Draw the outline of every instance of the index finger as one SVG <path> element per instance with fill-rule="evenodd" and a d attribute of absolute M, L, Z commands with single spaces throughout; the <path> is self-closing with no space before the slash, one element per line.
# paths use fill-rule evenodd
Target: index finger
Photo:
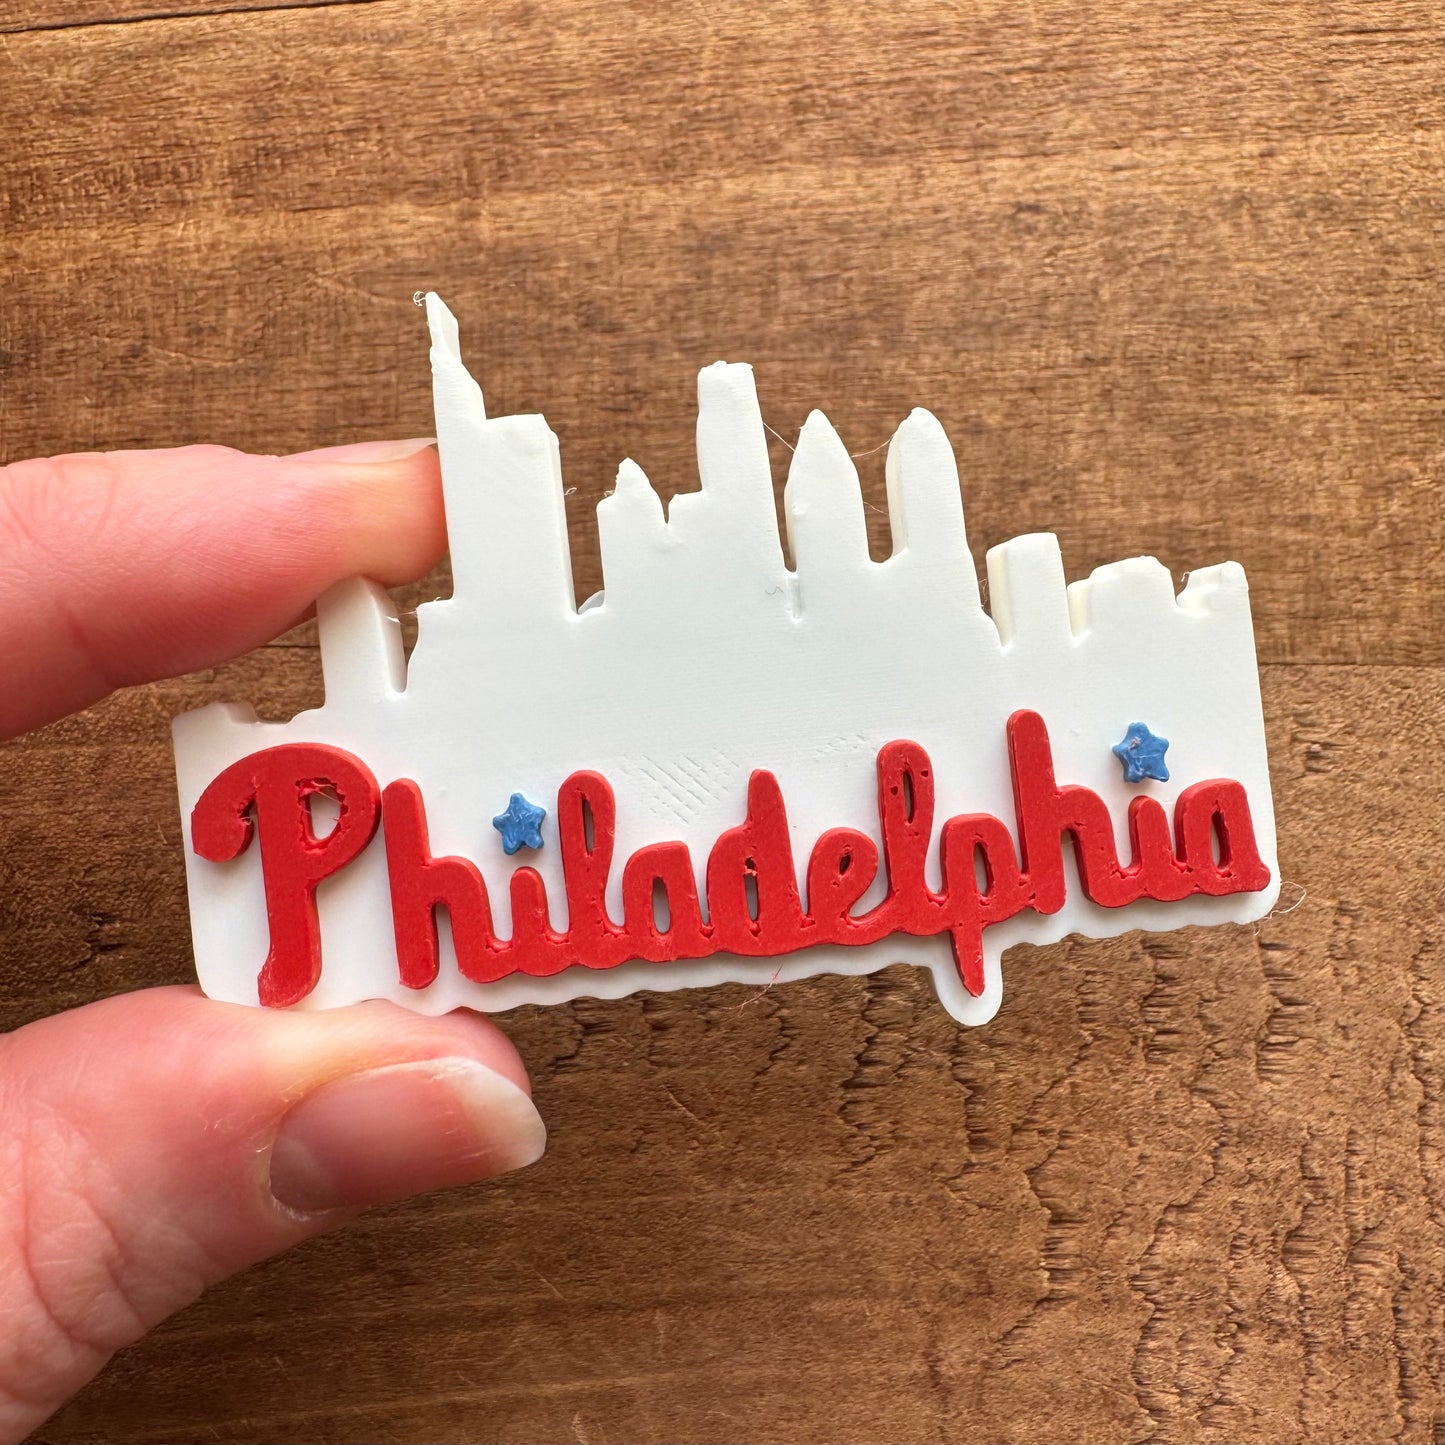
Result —
<path fill-rule="evenodd" d="M 439 460 L 429 440 L 364 444 L 281 457 L 255 456 L 216 446 L 88 454 L 19 462 L 0 470 L 0 739 L 93 703 L 115 688 L 212 665 L 259 645 L 291 626 L 322 591 L 348 576 L 364 575 L 388 585 L 422 576 L 445 548 Z"/>

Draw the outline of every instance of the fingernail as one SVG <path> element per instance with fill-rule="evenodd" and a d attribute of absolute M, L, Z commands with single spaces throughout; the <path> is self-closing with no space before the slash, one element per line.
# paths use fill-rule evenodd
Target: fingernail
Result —
<path fill-rule="evenodd" d="M 384 463 L 402 460 L 436 444 L 433 437 L 398 441 L 375 441 L 318 449 L 295 454 L 290 459 L 320 460 L 344 463 Z"/>
<path fill-rule="evenodd" d="M 277 1202 L 292 1210 L 311 1212 L 368 1206 L 492 1177 L 536 1162 L 545 1148 L 546 1128 L 527 1094 L 501 1075 L 468 1058 L 443 1058 L 378 1068 L 326 1085 L 294 1107 L 282 1122 L 271 1152 L 271 1190 Z"/>

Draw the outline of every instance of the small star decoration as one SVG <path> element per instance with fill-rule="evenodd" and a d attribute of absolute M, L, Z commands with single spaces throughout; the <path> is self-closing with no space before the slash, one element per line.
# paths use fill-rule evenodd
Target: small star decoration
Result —
<path fill-rule="evenodd" d="M 493 825 L 501 835 L 504 853 L 510 857 L 522 848 L 537 849 L 543 846 L 541 825 L 546 816 L 546 809 L 532 803 L 522 794 L 514 792 L 511 796 L 506 810 L 492 819 Z"/>
<path fill-rule="evenodd" d="M 1122 741 L 1111 748 L 1122 764 L 1124 779 L 1127 783 L 1139 783 L 1148 778 L 1166 782 L 1170 776 L 1163 757 L 1169 745 L 1169 739 L 1155 735 L 1144 723 L 1133 722 L 1128 727 Z"/>

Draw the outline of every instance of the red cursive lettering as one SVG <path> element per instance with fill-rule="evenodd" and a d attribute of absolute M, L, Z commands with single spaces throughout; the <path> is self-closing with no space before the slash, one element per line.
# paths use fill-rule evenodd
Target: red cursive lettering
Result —
<path fill-rule="evenodd" d="M 648 844 L 625 861 L 622 876 L 623 919 L 613 920 L 605 902 L 616 837 L 616 799 L 605 777 L 587 770 L 571 774 L 559 789 L 557 813 L 569 925 L 562 934 L 552 926 L 545 882 L 535 868 L 519 867 L 510 876 L 511 938 L 496 936 L 485 881 L 473 861 L 431 855 L 423 799 L 415 783 L 402 778 L 380 792 L 366 765 L 338 748 L 288 745 L 259 752 L 227 769 L 206 789 L 192 816 L 192 841 L 200 856 L 220 862 L 240 855 L 258 831 L 272 941 L 258 988 L 263 1004 L 293 1004 L 315 987 L 321 966 L 315 886 L 360 854 L 383 819 L 399 975 L 406 988 L 424 988 L 438 976 L 437 909 L 447 910 L 460 974 L 482 984 L 516 973 L 543 977 L 575 965 L 606 970 L 628 961 L 665 962 L 729 953 L 752 957 L 782 955 L 821 944 L 866 945 L 898 932 L 921 936 L 949 933 L 962 984 L 975 997 L 984 990 L 983 931 L 1029 908 L 1050 915 L 1065 906 L 1067 888 L 1062 843 L 1070 839 L 1083 895 L 1104 907 L 1259 891 L 1270 881 L 1257 848 L 1246 792 L 1234 780 L 1212 779 L 1183 790 L 1175 804 L 1173 825 L 1157 800 L 1137 796 L 1127 813 L 1131 859 L 1121 862 L 1107 805 L 1093 790 L 1056 782 L 1048 730 L 1039 714 L 1020 710 L 1007 723 L 1018 845 L 1002 820 L 985 813 L 947 818 L 939 832 L 940 892 L 926 882 L 936 795 L 930 759 L 916 742 L 890 741 L 877 755 L 878 805 L 887 896 L 861 916 L 854 911 L 879 875 L 881 852 L 869 836 L 852 828 L 832 828 L 817 838 L 806 867 L 806 900 L 800 896 L 784 798 L 776 776 L 760 769 L 749 778 L 745 820 L 718 836 L 705 866 L 707 917 L 703 918 L 690 851 L 678 841 Z M 325 786 L 341 801 L 341 821 L 324 839 L 312 830 L 308 797 Z"/>

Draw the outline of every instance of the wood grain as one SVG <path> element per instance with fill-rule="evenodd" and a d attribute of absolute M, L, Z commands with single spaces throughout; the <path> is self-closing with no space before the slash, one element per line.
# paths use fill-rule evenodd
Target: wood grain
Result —
<path fill-rule="evenodd" d="M 564 445 L 579 597 L 599 585 L 593 506 L 629 453 L 665 488 L 691 488 L 692 373 L 718 355 L 755 362 L 768 421 L 788 437 L 816 404 L 867 454 L 915 403 L 941 416 L 959 452 L 975 552 L 1021 530 L 1056 529 L 1071 573 L 1142 550 L 1181 570 L 1233 555 L 1252 576 L 1289 911 L 1259 925 L 1011 953 L 1003 1012 L 985 1029 L 960 1033 L 912 972 L 524 1010 L 508 1015 L 554 1139 L 546 1161 L 519 1178 L 387 1210 L 226 1285 L 128 1353 L 36 1437 L 48 1441 L 1429 1441 L 1441 1439 L 1441 574 L 1439 17 L 1421 3 L 783 3 L 757 7 L 395 0 L 323 5 L 0 0 L 0 457 L 206 439 L 269 451 L 429 429 L 420 286 L 448 296 L 495 411 L 544 409 Z M 184 707 L 242 697 L 281 717 L 319 697 L 314 640 L 305 628 L 230 667 L 126 695 L 0 751 L 0 1022 L 7 1026 L 120 989 L 188 977 L 190 967 L 166 722 Z M 875 504 L 883 491 L 880 452 L 860 461 Z"/>

